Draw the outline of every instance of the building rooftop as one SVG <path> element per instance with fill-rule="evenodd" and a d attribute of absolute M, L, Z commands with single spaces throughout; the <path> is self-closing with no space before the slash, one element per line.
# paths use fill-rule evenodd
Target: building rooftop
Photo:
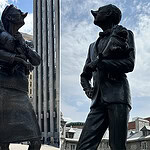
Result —
<path fill-rule="evenodd" d="M 129 122 L 128 125 L 128 130 L 131 130 L 136 128 L 135 121 L 131 121 L 133 122 Z"/>
<path fill-rule="evenodd" d="M 73 133 L 77 132 L 71 127 L 68 132 Z"/>
<path fill-rule="evenodd" d="M 23 33 L 21 32 L 22 35 L 24 39 L 28 40 L 29 41 L 33 41 L 33 35 L 27 34 L 28 33 Z"/>
<path fill-rule="evenodd" d="M 71 122 L 66 124 L 67 127 L 74 126 L 83 126 L 84 124 L 84 122 Z"/>
<path fill-rule="evenodd" d="M 150 133 L 146 134 L 148 135 L 143 135 L 143 131 L 150 131 L 150 126 L 148 125 L 147 127 L 147 123 L 150 118 L 143 118 L 145 119 L 137 117 L 134 121 L 130 122 L 129 122 L 128 126 L 128 130 L 127 141 L 141 140 L 144 139 L 150 139 Z M 65 138 L 65 140 L 72 142 L 77 142 L 79 139 L 80 135 L 82 131 L 82 129 L 77 127 L 76 128 L 77 125 L 81 126 L 79 125 L 84 123 L 77 122 L 73 122 L 75 123 L 69 123 L 71 124 L 67 125 L 71 127 L 66 127 L 66 132 L 70 132 L 74 133 L 73 138 Z M 103 137 L 103 139 L 104 139 L 108 140 L 109 138 L 109 130 L 107 129 Z M 136 127 L 138 122 L 139 125 L 140 124 L 142 123 L 142 124 L 141 128 L 137 130 Z M 76 127 L 71 126 L 69 125 L 76 125 L 74 126 Z M 146 124 L 143 124 L 145 123 L 146 121 Z M 144 123 L 143 122 L 144 120 Z"/>
<path fill-rule="evenodd" d="M 144 126 L 141 130 L 141 131 L 145 131 L 146 130 L 150 131 L 150 126 Z"/>
<path fill-rule="evenodd" d="M 29 145 L 17 144 L 10 144 L 10 150 L 27 150 L 28 146 Z M 54 147 L 47 145 L 42 145 L 41 149 L 39 150 L 59 150 L 59 148 Z"/>

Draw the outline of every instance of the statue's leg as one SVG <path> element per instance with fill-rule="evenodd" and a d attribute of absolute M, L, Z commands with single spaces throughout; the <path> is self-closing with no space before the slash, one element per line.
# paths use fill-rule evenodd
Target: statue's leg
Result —
<path fill-rule="evenodd" d="M 127 136 L 128 124 L 129 112 L 130 110 L 128 106 L 124 104 L 112 104 L 110 105 L 109 106 L 108 112 L 109 116 L 109 144 L 111 148 L 111 150 L 126 150 L 126 144 Z"/>
<path fill-rule="evenodd" d="M 76 150 L 97 150 L 98 147 L 105 132 L 108 127 L 108 114 L 106 110 L 105 111 L 105 107 L 102 107 L 98 106 L 101 108 L 92 109 L 88 115 L 88 116 L 85 123 L 84 127 L 80 136 L 79 142 L 78 142 Z"/>
<path fill-rule="evenodd" d="M 2 148 L 0 150 L 9 150 L 9 143 L 4 143 L 6 144 L 0 144 L 0 148 Z"/>
<path fill-rule="evenodd" d="M 36 140 L 30 141 L 29 147 L 28 150 L 40 150 L 41 146 L 41 142 L 39 138 L 38 140 Z"/>

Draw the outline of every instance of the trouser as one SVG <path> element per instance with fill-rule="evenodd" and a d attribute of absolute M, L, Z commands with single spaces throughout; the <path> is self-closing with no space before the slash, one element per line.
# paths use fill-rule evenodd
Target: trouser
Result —
<path fill-rule="evenodd" d="M 28 149 L 29 150 L 40 150 L 41 146 L 41 142 L 38 138 L 38 140 L 34 140 L 30 141 L 30 143 Z M 0 144 L 0 150 L 9 150 L 9 147 L 10 143 L 3 143 L 5 144 Z"/>
<path fill-rule="evenodd" d="M 109 143 L 111 150 L 126 150 L 127 129 L 127 128 L 129 112 L 130 110 L 128 106 L 124 104 L 103 104 L 99 106 L 98 107 L 98 108 L 91 109 L 90 113 L 89 113 L 87 118 L 83 129 L 78 143 L 77 145 L 77 149 L 75 150 L 97 150 L 97 146 L 98 147 L 105 132 L 108 127 L 109 129 Z"/>

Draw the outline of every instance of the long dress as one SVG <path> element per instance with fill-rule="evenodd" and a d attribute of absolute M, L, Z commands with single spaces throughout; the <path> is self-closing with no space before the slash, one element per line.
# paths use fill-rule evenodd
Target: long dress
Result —
<path fill-rule="evenodd" d="M 32 140 L 41 138 L 41 135 L 39 127 L 34 110 L 28 96 L 28 80 L 26 75 L 25 74 L 25 67 L 21 65 L 18 65 L 14 70 L 14 60 L 15 54 L 13 54 L 4 50 L 0 50 L 0 143 L 9 143 L 26 141 L 30 141 Z M 37 55 L 38 57 L 38 54 L 34 54 Z M 37 52 L 32 52 L 35 53 Z"/>

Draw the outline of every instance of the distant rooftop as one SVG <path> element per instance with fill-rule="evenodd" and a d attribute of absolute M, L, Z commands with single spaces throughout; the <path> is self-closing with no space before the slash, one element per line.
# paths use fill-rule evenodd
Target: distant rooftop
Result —
<path fill-rule="evenodd" d="M 150 126 L 149 122 L 150 118 L 144 118 L 136 117 L 134 120 L 134 121 L 129 122 L 128 127 L 128 132 L 127 141 L 141 140 L 146 140 L 150 139 Z M 82 128 L 77 128 L 84 125 L 84 123 L 82 122 L 70 122 L 72 123 L 68 123 L 66 128 L 66 132 L 70 132 L 74 133 L 74 134 L 73 138 L 65 138 L 65 140 L 72 142 L 77 142 L 79 139 L 80 135 L 82 131 Z M 109 138 L 109 130 L 107 129 L 103 137 L 103 140 L 108 140 Z M 137 127 L 135 126 L 139 126 L 138 130 L 136 129 Z"/>
<path fill-rule="evenodd" d="M 15 144 L 10 144 L 10 149 L 13 150 L 27 150 L 28 146 L 29 145 Z M 41 150 L 59 150 L 59 148 L 54 147 L 47 145 L 42 145 Z"/>
<path fill-rule="evenodd" d="M 33 41 L 33 35 L 27 34 L 28 33 L 23 33 L 21 32 L 22 35 L 24 39 L 29 41 Z"/>
<path fill-rule="evenodd" d="M 84 122 L 69 122 L 71 123 L 67 123 L 66 127 L 67 125 L 67 127 L 74 126 L 83 126 L 84 124 Z"/>

